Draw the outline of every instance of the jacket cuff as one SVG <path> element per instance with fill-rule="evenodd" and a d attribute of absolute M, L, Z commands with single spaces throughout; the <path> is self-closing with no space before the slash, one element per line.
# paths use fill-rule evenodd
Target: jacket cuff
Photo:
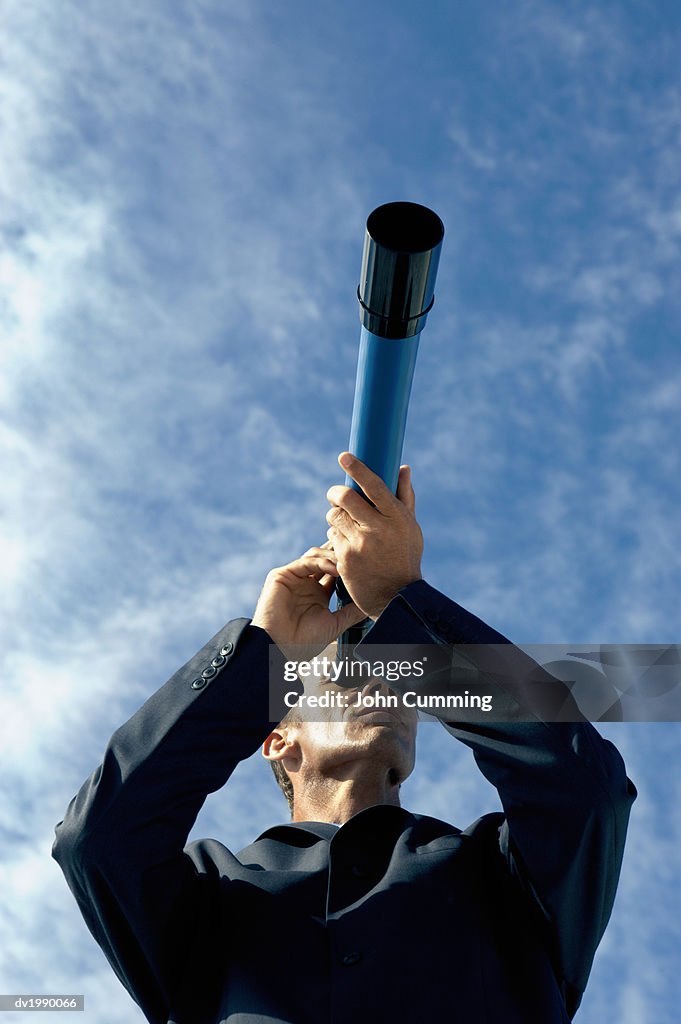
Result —
<path fill-rule="evenodd" d="M 404 643 L 499 644 L 511 643 L 508 639 L 461 606 L 447 597 L 423 580 L 419 580 L 405 586 L 389 604 L 366 634 L 363 642 L 374 644 L 394 643 L 397 637 Z"/>

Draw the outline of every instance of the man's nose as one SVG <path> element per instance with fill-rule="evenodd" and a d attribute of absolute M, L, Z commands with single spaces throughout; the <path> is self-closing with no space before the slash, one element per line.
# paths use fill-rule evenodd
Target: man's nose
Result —
<path fill-rule="evenodd" d="M 373 677 L 362 687 L 361 691 L 362 699 L 368 696 L 373 696 L 378 694 L 385 696 L 393 694 L 394 692 L 383 679 Z"/>

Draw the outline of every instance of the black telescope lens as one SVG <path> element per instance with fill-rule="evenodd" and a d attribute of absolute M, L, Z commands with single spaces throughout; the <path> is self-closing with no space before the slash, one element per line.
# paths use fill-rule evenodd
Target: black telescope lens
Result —
<path fill-rule="evenodd" d="M 418 253 L 433 249 L 442 241 L 444 234 L 444 227 L 439 217 L 431 210 L 421 205 L 408 202 L 394 202 L 380 206 L 371 213 L 367 221 L 367 233 L 380 245 L 395 252 Z"/>
<path fill-rule="evenodd" d="M 385 338 L 406 338 L 421 331 L 434 300 L 434 285 L 445 227 L 438 215 L 423 205 L 407 202 L 393 202 L 378 207 L 368 216 L 358 293 L 361 323 L 369 332 Z"/>

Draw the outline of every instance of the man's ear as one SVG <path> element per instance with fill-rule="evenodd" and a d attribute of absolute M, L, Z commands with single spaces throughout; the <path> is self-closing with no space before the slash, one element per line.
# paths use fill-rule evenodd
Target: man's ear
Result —
<path fill-rule="evenodd" d="M 300 754 L 299 744 L 289 733 L 287 729 L 275 729 L 268 736 L 264 742 L 261 753 L 268 761 L 280 761 L 284 759 L 294 757 L 299 758 Z"/>

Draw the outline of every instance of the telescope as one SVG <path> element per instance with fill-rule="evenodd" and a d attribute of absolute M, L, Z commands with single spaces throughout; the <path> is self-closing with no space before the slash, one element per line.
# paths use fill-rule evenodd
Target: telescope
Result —
<path fill-rule="evenodd" d="M 433 211 L 419 204 L 408 202 L 392 202 L 378 207 L 369 215 L 366 226 L 358 296 L 360 311 L 361 330 L 353 409 L 348 449 L 381 478 L 392 491 L 396 492 L 405 433 L 410 395 L 420 336 L 434 302 L 434 289 L 444 231 L 443 223 Z M 366 620 L 342 634 L 338 642 L 338 659 L 349 654 L 369 627 Z M 340 579 L 335 587 L 339 606 L 351 600 Z M 365 496 L 359 486 L 346 475 L 346 484 Z"/>

